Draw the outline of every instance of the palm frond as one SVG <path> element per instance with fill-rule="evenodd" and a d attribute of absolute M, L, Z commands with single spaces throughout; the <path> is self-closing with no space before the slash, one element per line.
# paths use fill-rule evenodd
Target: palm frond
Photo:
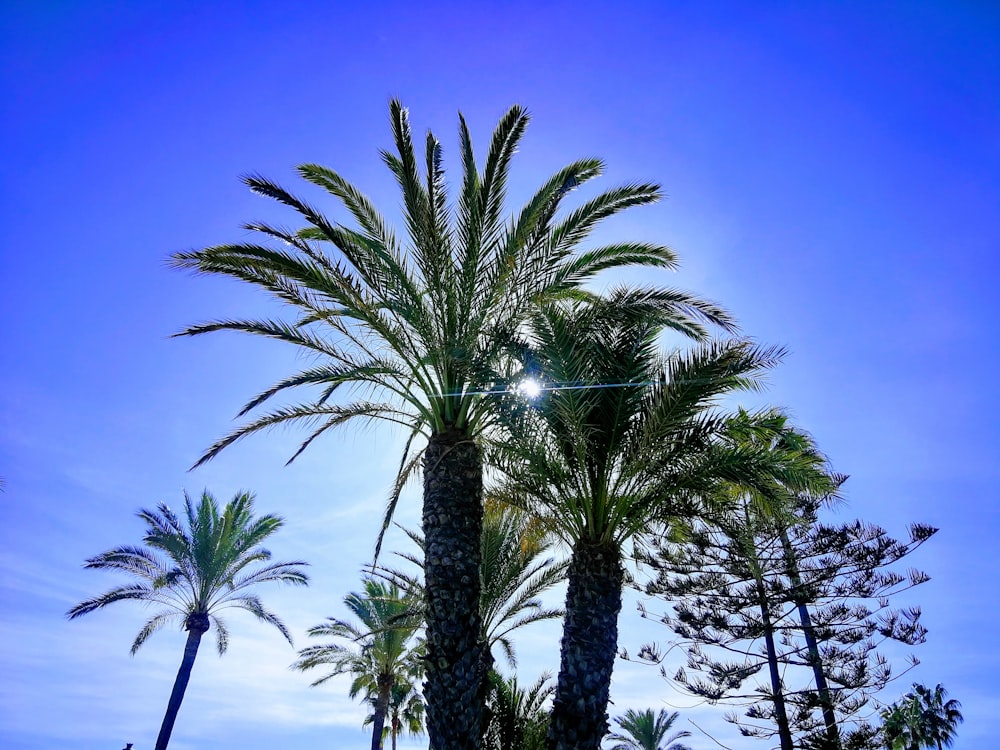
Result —
<path fill-rule="evenodd" d="M 253 493 L 239 492 L 220 510 L 215 499 L 206 489 L 196 503 L 185 491 L 183 513 L 179 515 L 161 502 L 155 510 L 143 509 L 137 514 L 145 523 L 144 547 L 123 546 L 89 559 L 87 567 L 111 569 L 128 574 L 141 582 L 119 586 L 76 605 L 66 614 L 71 620 L 119 601 L 130 600 L 159 604 L 166 608 L 148 619 L 131 646 L 133 655 L 155 631 L 171 620 L 190 622 L 189 618 L 207 616 L 216 629 L 219 652 L 224 652 L 228 639 L 227 627 L 216 615 L 225 606 L 236 606 L 250 611 L 259 618 L 275 626 L 288 638 L 288 631 L 276 616 L 265 609 L 257 597 L 243 592 L 253 586 L 272 580 L 302 585 L 308 582 L 300 562 L 282 562 L 253 567 L 270 560 L 272 554 L 260 545 L 283 525 L 282 519 L 272 515 L 253 517 Z M 169 567 L 156 553 L 163 552 L 174 565 Z"/>
<path fill-rule="evenodd" d="M 170 622 L 180 619 L 181 615 L 175 611 L 165 611 L 154 615 L 150 617 L 140 630 L 133 642 L 129 653 L 134 656 L 149 637 L 149 636 Z"/>

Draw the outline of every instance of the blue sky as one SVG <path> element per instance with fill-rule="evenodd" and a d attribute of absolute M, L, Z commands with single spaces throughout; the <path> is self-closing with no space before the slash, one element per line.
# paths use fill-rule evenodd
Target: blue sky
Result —
<path fill-rule="evenodd" d="M 170 252 L 247 237 L 239 225 L 252 219 L 293 220 L 240 185 L 237 176 L 255 170 L 297 189 L 292 167 L 306 160 L 327 164 L 353 180 L 393 217 L 399 201 L 376 151 L 388 145 L 387 100 L 402 97 L 418 133 L 430 126 L 453 156 L 460 109 L 482 150 L 496 119 L 515 101 L 534 114 L 512 177 L 513 204 L 569 160 L 596 154 L 609 164 L 599 188 L 634 179 L 661 182 L 669 199 L 609 222 L 604 236 L 667 242 L 683 261 L 677 275 L 631 273 L 626 278 L 687 288 L 725 304 L 753 337 L 791 350 L 765 399 L 789 409 L 849 479 L 845 515 L 881 523 L 898 536 L 912 520 L 942 528 L 911 560 L 934 579 L 912 594 L 931 632 L 918 668 L 890 690 L 893 699 L 913 680 L 944 684 L 966 709 L 956 748 L 987 748 L 1000 732 L 997 645 L 1000 412 L 994 378 L 1000 356 L 996 290 L 1000 259 L 1000 10 L 990 2 L 810 3 L 517 3 L 294 3 L 14 2 L 0 9 L 0 208 L 3 230 L 0 312 L 0 578 L 0 745 L 9 748 L 152 746 L 182 647 L 183 634 L 165 630 L 132 659 L 127 649 L 144 613 L 125 606 L 67 624 L 63 612 L 114 581 L 80 568 L 85 557 L 140 537 L 134 510 L 208 487 L 224 500 L 243 487 L 257 491 L 259 510 L 283 513 L 289 523 L 272 545 L 277 556 L 313 562 L 311 589 L 262 591 L 304 645 L 304 629 L 335 613 L 368 558 L 401 440 L 389 430 L 348 430 L 317 443 L 290 468 L 282 468 L 298 434 L 278 433 L 245 441 L 191 474 L 186 471 L 204 448 L 229 429 L 240 404 L 296 365 L 295 354 L 271 343 L 221 335 L 186 341 L 167 338 L 187 324 L 211 318 L 269 312 L 269 303 L 238 285 L 167 270 Z M 361 709 L 348 700 L 343 682 L 318 690 L 287 669 L 294 652 L 264 625 L 234 618 L 231 651 L 221 660 L 208 649 L 198 659 L 172 748 L 362 747 Z M 723 724 L 720 709 L 693 707 L 648 669 L 618 666 L 611 709 L 675 706 L 732 747 L 754 747 Z M 557 630 L 540 628 L 518 641 L 526 677 L 558 667 Z M 621 616 L 622 646 L 668 635 L 638 621 L 630 599 Z M 411 491 L 402 520 L 414 523 L 420 498 Z"/>

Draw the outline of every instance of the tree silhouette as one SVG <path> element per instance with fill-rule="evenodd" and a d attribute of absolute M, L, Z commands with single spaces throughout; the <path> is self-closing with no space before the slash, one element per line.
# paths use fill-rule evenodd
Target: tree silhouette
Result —
<path fill-rule="evenodd" d="M 203 635 L 214 625 L 219 655 L 226 652 L 229 638 L 227 625 L 219 616 L 222 609 L 237 608 L 248 611 L 258 619 L 277 628 L 291 644 L 292 639 L 285 625 L 248 591 L 262 583 L 275 582 L 305 585 L 308 579 L 301 568 L 306 562 L 282 562 L 252 567 L 270 560 L 271 553 L 260 545 L 283 525 L 283 520 L 273 515 L 253 517 L 253 494 L 241 491 L 220 512 L 214 497 L 206 490 L 196 506 L 185 492 L 184 515 L 181 519 L 163 503 L 155 510 L 141 510 L 137 515 L 147 524 L 143 547 L 122 546 L 88 559 L 85 568 L 116 570 L 132 576 L 137 582 L 124 585 L 76 605 L 67 614 L 71 620 L 117 602 L 130 600 L 161 606 L 138 633 L 130 650 L 134 655 L 152 634 L 169 623 L 181 622 L 188 634 L 184 652 L 155 747 L 160 750 L 167 747 Z"/>

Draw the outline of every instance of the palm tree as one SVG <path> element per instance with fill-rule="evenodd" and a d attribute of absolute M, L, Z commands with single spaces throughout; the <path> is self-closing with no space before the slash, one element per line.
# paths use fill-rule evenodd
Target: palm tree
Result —
<path fill-rule="evenodd" d="M 349 694 L 352 699 L 361 694 L 374 707 L 370 722 L 373 726 L 372 750 L 379 750 L 394 688 L 410 679 L 410 684 L 421 675 L 420 652 L 411 643 L 420 624 L 410 598 L 403 595 L 397 585 L 366 578 L 363 593 L 351 592 L 343 601 L 361 625 L 331 617 L 327 623 L 310 628 L 308 634 L 313 637 L 328 637 L 358 645 L 356 649 L 334 641 L 308 647 L 299 651 L 299 659 L 292 665 L 294 669 L 305 671 L 319 667 L 330 668 L 329 672 L 311 684 L 317 686 L 340 674 L 350 674 L 354 677 Z"/>
<path fill-rule="evenodd" d="M 359 226 L 355 230 L 327 219 L 320 211 L 263 177 L 249 176 L 245 181 L 253 191 L 292 207 L 307 224 L 297 232 L 259 223 L 248 224 L 266 243 L 227 244 L 173 255 L 175 267 L 228 276 L 256 285 L 292 309 L 292 320 L 223 320 L 187 328 L 181 336 L 222 330 L 241 331 L 289 342 L 319 359 L 316 364 L 283 380 L 251 400 L 241 412 L 243 416 L 277 394 L 301 386 L 320 388 L 317 398 L 298 405 L 280 407 L 245 424 L 207 450 L 199 464 L 245 436 L 289 422 L 304 422 L 312 427 L 299 452 L 329 429 L 353 420 L 384 420 L 405 426 L 412 439 L 425 436 L 427 446 L 410 457 L 408 445 L 390 504 L 390 515 L 405 476 L 422 464 L 424 485 L 422 525 L 427 545 L 427 725 L 433 750 L 477 747 L 486 693 L 479 622 L 479 560 L 482 505 L 482 461 L 479 439 L 508 390 L 510 354 L 519 347 L 519 329 L 536 305 L 554 299 L 592 295 L 580 287 L 602 270 L 632 264 L 671 268 L 676 258 L 667 247 L 641 242 L 614 243 L 574 254 L 602 220 L 629 207 L 655 202 L 660 190 L 653 184 L 629 184 L 598 195 L 559 220 L 555 217 L 565 196 L 603 171 L 597 159 L 575 161 L 552 176 L 511 220 L 503 218 L 509 165 L 529 119 L 524 109 L 514 105 L 497 124 L 482 171 L 478 170 L 467 125 L 460 116 L 461 187 L 455 205 L 450 208 L 439 141 L 428 132 L 424 175 L 420 169 L 406 110 L 395 99 L 389 106 L 396 153 L 381 152 L 400 187 L 407 240 L 401 242 L 364 194 L 334 171 L 314 164 L 301 165 L 299 174 L 340 201 Z M 699 319 L 730 325 L 725 311 L 696 298 L 668 289 L 638 293 L 644 304 L 672 312 L 671 324 L 691 334 L 704 334 Z M 366 397 L 339 403 L 330 401 L 344 384 L 362 387 Z"/>
<path fill-rule="evenodd" d="M 308 578 L 300 568 L 307 564 L 301 561 L 272 563 L 252 568 L 271 559 L 271 553 L 260 545 L 283 525 L 283 519 L 273 515 L 253 517 L 253 494 L 240 491 L 220 512 L 214 497 L 206 490 L 196 506 L 185 492 L 184 517 L 180 519 L 163 503 L 155 511 L 143 509 L 137 514 L 147 525 L 143 546 L 121 546 L 88 559 L 85 568 L 122 571 L 138 580 L 79 603 L 66 614 L 71 620 L 119 601 L 132 600 L 163 607 L 146 622 L 130 647 L 133 656 L 154 632 L 172 622 L 180 622 L 188 634 L 183 656 L 155 746 L 156 750 L 166 749 L 189 679 L 202 637 L 214 625 L 219 655 L 226 652 L 230 632 L 218 613 L 227 608 L 245 609 L 263 622 L 274 625 L 291 644 L 292 639 L 285 625 L 248 590 L 262 583 L 273 581 L 298 585 L 307 585 Z"/>
<path fill-rule="evenodd" d="M 945 746 L 949 747 L 953 744 L 958 724 L 963 723 L 964 719 L 962 715 L 960 702 L 954 699 L 946 700 L 948 692 L 939 683 L 934 689 L 930 689 L 923 685 L 914 682 L 913 690 L 921 708 L 921 713 L 928 747 L 937 746 L 938 750 L 942 750 Z"/>
<path fill-rule="evenodd" d="M 552 386 L 524 416 L 507 424 L 512 438 L 497 445 L 495 461 L 504 476 L 503 496 L 523 503 L 572 549 L 559 674 L 550 733 L 550 747 L 597 749 L 607 730 L 607 708 L 611 675 L 617 647 L 617 622 L 624 578 L 623 546 L 680 512 L 678 503 L 708 492 L 723 480 L 748 482 L 759 469 L 751 461 L 754 452 L 741 447 L 729 448 L 712 438 L 722 433 L 726 421 L 711 410 L 717 398 L 736 389 L 756 387 L 758 375 L 774 364 L 779 353 L 741 341 L 707 344 L 688 354 L 661 355 L 655 341 L 661 328 L 651 316 L 634 316 L 598 302 L 586 307 L 549 308 L 534 317 L 535 348 L 529 354 Z"/>
<path fill-rule="evenodd" d="M 422 697 L 417 689 L 416 678 L 408 675 L 402 675 L 391 689 L 387 716 L 388 722 L 383 731 L 383 742 L 386 735 L 391 738 L 392 750 L 396 750 L 397 740 L 404 732 L 416 737 L 424 732 L 423 718 L 424 707 Z M 368 718 L 374 721 L 374 714 Z"/>
<path fill-rule="evenodd" d="M 549 712 L 546 704 L 555 689 L 548 682 L 550 675 L 544 673 L 530 686 L 526 688 L 519 686 L 516 677 L 505 677 L 493 670 L 490 675 L 491 686 L 488 703 L 489 719 L 483 741 L 484 750 L 544 750 L 549 720 Z"/>
<path fill-rule="evenodd" d="M 898 704 L 893 704 L 882 711 L 882 739 L 887 750 L 918 750 L 922 746 L 928 746 L 925 741 L 922 711 L 919 700 L 914 694 L 910 693 Z"/>
<path fill-rule="evenodd" d="M 957 725 L 964 721 L 960 702 L 954 699 L 946 700 L 947 692 L 939 683 L 933 690 L 915 682 L 912 689 L 899 704 L 892 704 L 882 712 L 883 722 L 882 733 L 885 746 L 891 750 L 918 750 L 922 747 L 943 749 L 952 745 L 956 734 Z"/>
<path fill-rule="evenodd" d="M 667 737 L 679 715 L 678 712 L 668 713 L 662 709 L 656 714 L 650 709 L 639 712 L 629 708 L 623 716 L 614 718 L 622 733 L 612 733 L 606 738 L 617 743 L 610 750 L 691 750 L 679 740 L 692 735 L 688 730 L 681 730 Z"/>

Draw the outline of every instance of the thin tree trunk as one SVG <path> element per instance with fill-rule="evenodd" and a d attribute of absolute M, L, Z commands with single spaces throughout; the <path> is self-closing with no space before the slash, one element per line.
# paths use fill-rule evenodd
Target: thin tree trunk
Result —
<path fill-rule="evenodd" d="M 166 750 L 178 712 L 182 702 L 202 637 L 209 627 L 209 621 L 207 615 L 201 614 L 194 614 L 187 617 L 186 628 L 188 633 L 183 656 L 172 690 L 164 718 L 155 745 L 155 750 Z"/>
<path fill-rule="evenodd" d="M 424 457 L 423 529 L 425 540 L 426 640 L 427 646 L 425 696 L 430 750 L 478 750 L 481 744 L 486 692 L 485 660 L 482 656 L 480 602 L 480 570 L 482 522 L 482 462 L 480 449 L 465 431 L 452 430 L 431 435 Z"/>
<path fill-rule="evenodd" d="M 779 530 L 786 566 L 786 572 L 792 585 L 792 596 L 798 612 L 819 698 L 828 740 L 831 750 L 841 750 L 841 740 L 833 704 L 832 696 L 827 682 L 815 632 L 802 589 L 802 582 L 795 554 L 786 530 L 783 528 Z"/>
<path fill-rule="evenodd" d="M 739 540 L 753 577 L 762 619 L 761 622 L 764 633 L 775 718 L 777 726 L 781 750 L 793 750 L 793 744 L 779 668 L 774 636 L 774 625 L 771 619 L 765 582 L 754 536 L 757 530 L 748 504 L 744 504 L 743 509 L 744 521 L 742 533 L 738 531 L 733 536 Z"/>
<path fill-rule="evenodd" d="M 383 735 L 386 716 L 388 712 L 391 686 L 391 677 L 387 679 L 380 678 L 378 682 L 378 693 L 373 714 L 373 733 L 371 750 L 381 750 L 383 743 Z"/>
<path fill-rule="evenodd" d="M 617 623 L 622 601 L 623 571 L 620 552 L 614 544 L 597 544 L 579 540 L 574 547 L 568 574 L 568 588 L 561 651 L 561 661 L 547 742 L 548 750 L 598 750 L 608 729 L 607 710 L 611 678 L 617 650 Z"/>
<path fill-rule="evenodd" d="M 767 604 L 766 595 L 762 582 L 758 577 L 757 586 L 765 640 L 776 721 L 778 729 L 781 750 L 793 750 L 793 745 L 784 697 L 783 688 L 778 668 L 777 655 L 774 638 L 774 630 Z"/>

